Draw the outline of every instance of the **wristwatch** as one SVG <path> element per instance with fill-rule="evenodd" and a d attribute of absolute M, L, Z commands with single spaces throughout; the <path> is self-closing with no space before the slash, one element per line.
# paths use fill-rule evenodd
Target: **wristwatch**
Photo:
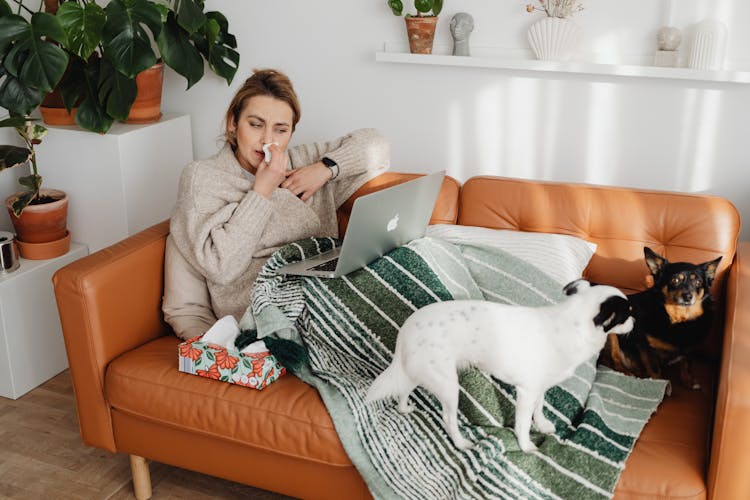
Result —
<path fill-rule="evenodd" d="M 335 179 L 339 174 L 339 167 L 337 163 L 333 160 L 327 157 L 324 157 L 320 159 L 322 163 L 331 170 L 332 174 L 331 180 Z"/>

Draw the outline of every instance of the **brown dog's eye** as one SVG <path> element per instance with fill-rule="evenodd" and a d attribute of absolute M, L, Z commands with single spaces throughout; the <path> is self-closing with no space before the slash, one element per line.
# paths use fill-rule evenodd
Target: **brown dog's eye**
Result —
<path fill-rule="evenodd" d="M 695 287 L 700 288 L 703 286 L 703 282 L 699 279 L 697 280 L 695 280 Z"/>
<path fill-rule="evenodd" d="M 680 276 L 676 276 L 672 278 L 671 283 L 672 286 L 679 286 L 682 281 L 682 277 Z"/>

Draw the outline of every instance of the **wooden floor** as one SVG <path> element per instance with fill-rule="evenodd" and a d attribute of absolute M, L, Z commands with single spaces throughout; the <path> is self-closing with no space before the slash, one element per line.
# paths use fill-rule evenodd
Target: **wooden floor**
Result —
<path fill-rule="evenodd" d="M 15 401 L 0 397 L 0 499 L 42 499 L 47 500 L 88 499 L 134 499 L 130 472 L 128 455 L 111 453 L 82 445 L 79 434 L 70 375 L 67 370 Z M 159 463 L 151 462 L 150 466 L 154 499 L 239 499 L 278 500 L 290 498 L 284 496 Z"/>

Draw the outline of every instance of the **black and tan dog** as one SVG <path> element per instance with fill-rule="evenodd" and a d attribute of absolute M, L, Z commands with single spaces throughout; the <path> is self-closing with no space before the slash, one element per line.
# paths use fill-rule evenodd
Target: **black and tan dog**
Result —
<path fill-rule="evenodd" d="M 625 336 L 609 336 L 606 350 L 615 369 L 641 376 L 662 379 L 662 369 L 669 364 L 680 363 L 680 381 L 688 388 L 701 389 L 691 370 L 691 358 L 695 350 L 701 346 L 710 332 L 712 321 L 712 301 L 710 291 L 721 257 L 701 264 L 681 262 L 670 263 L 667 259 L 644 247 L 645 260 L 654 282 L 650 289 L 627 296 L 632 305 L 635 325 L 631 333 Z"/>

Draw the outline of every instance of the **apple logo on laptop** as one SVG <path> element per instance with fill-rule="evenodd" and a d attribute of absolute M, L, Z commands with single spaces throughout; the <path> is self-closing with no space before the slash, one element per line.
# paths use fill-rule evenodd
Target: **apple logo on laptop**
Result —
<path fill-rule="evenodd" d="M 389 220 L 386 227 L 388 232 L 390 232 L 396 229 L 398 225 L 398 222 L 399 216 L 397 213 L 393 218 Z"/>

